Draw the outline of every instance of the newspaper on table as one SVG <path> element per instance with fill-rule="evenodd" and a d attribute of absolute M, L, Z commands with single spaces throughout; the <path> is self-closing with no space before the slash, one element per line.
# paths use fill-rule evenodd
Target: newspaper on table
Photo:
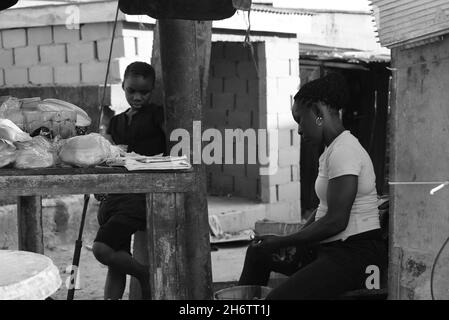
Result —
<path fill-rule="evenodd" d="M 188 160 L 186 156 L 160 156 L 162 155 L 154 156 L 145 156 L 137 154 L 133 152 L 131 153 L 126 153 L 125 156 L 107 161 L 108 166 L 120 166 L 125 167 L 128 171 L 145 170 L 183 170 L 190 169 L 191 165 Z"/>

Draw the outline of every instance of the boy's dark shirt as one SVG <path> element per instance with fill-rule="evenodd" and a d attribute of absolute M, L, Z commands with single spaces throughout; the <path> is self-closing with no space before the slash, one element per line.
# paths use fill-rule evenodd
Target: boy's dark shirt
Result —
<path fill-rule="evenodd" d="M 133 115 L 130 125 L 126 111 L 113 117 L 110 122 L 107 132 L 112 138 L 113 142 L 117 145 L 128 145 L 127 152 L 134 152 L 142 155 L 151 156 L 163 153 L 166 154 L 165 134 L 162 128 L 164 121 L 163 107 L 153 104 L 146 106 Z M 146 207 L 145 194 L 110 194 L 101 204 L 98 217 L 100 225 L 104 224 L 112 215 L 116 216 L 122 223 L 131 224 L 137 228 L 141 229 L 145 227 Z"/>
<path fill-rule="evenodd" d="M 128 145 L 128 152 L 134 152 L 142 155 L 151 156 L 163 153 L 165 154 L 166 149 L 165 144 L 165 136 L 162 127 L 164 120 L 163 107 L 152 104 L 148 106 L 145 106 L 132 117 L 131 124 L 128 124 L 129 120 L 127 113 L 128 110 L 120 114 L 113 117 L 110 122 L 107 133 L 111 135 L 112 139 L 116 145 Z"/>

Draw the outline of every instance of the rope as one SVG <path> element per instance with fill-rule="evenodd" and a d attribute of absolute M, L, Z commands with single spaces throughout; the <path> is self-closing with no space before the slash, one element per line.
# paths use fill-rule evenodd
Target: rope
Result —
<path fill-rule="evenodd" d="M 247 22 L 245 21 L 247 25 L 247 29 L 244 41 L 244 47 L 249 47 L 251 52 L 251 57 L 255 67 L 257 76 L 259 77 L 259 71 L 257 62 L 255 56 L 254 47 L 252 43 L 250 38 L 251 26 L 251 7 L 248 11 L 248 18 Z"/>
<path fill-rule="evenodd" d="M 106 89 L 108 81 L 110 66 L 114 41 L 117 23 L 118 19 L 119 7 L 119 1 L 117 1 L 117 6 L 114 23 L 111 42 L 109 52 L 108 60 L 105 79 L 103 87 L 103 93 L 101 103 L 99 107 L 99 114 L 100 114 L 97 127 L 100 132 L 100 130 L 101 123 L 103 116 L 103 109 L 104 103 L 106 96 Z"/>

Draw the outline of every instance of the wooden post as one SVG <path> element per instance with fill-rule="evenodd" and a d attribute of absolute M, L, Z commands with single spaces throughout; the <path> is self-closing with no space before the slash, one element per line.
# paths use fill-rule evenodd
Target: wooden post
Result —
<path fill-rule="evenodd" d="M 186 251 L 185 246 L 187 240 L 186 233 L 186 222 L 184 198 L 184 194 L 180 193 L 153 193 L 147 195 L 147 224 L 151 295 L 152 300 L 183 300 L 188 299 L 188 293 L 187 280 L 190 276 L 187 267 Z"/>
<path fill-rule="evenodd" d="M 44 252 L 43 232 L 42 219 L 42 215 L 41 196 L 23 196 L 18 198 L 17 207 L 18 235 L 19 239 L 18 244 L 19 250 L 28 251 L 43 254 Z"/>
<path fill-rule="evenodd" d="M 211 41 L 211 22 L 199 22 L 180 20 L 159 20 L 161 60 L 162 65 L 167 127 L 168 137 L 174 129 L 182 128 L 189 131 L 191 138 L 190 158 L 193 162 L 193 150 L 196 143 L 201 143 L 201 137 L 197 137 L 193 137 L 193 121 L 202 121 L 202 104 L 207 86 L 207 78 L 209 71 L 209 65 Z M 187 280 L 188 298 L 193 299 L 204 300 L 212 298 L 212 278 L 207 205 L 206 188 L 206 177 L 204 165 L 193 163 L 196 190 L 185 194 L 186 233 L 187 239 L 185 244 L 187 259 L 187 271 L 189 276 Z M 196 150 L 201 154 L 201 150 Z"/>

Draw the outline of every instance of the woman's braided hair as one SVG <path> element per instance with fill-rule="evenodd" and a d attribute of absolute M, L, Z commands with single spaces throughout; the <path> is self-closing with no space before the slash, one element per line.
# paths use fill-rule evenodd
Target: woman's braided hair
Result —
<path fill-rule="evenodd" d="M 307 83 L 298 91 L 294 98 L 297 102 L 301 101 L 306 103 L 306 106 L 311 107 L 315 103 L 320 101 L 328 105 L 333 110 L 337 111 L 347 106 L 349 99 L 349 90 L 345 78 L 341 75 L 337 73 L 331 73 L 323 77 Z"/>

